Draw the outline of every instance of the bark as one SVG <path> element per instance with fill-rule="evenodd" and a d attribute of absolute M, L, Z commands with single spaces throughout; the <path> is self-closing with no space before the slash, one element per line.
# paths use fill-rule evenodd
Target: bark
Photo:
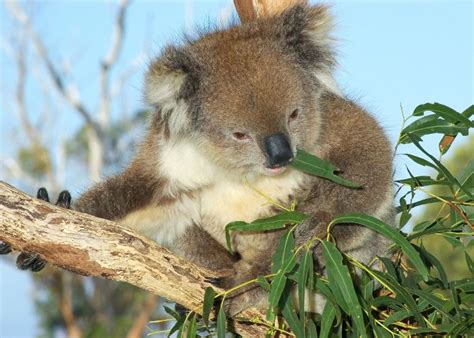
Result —
<path fill-rule="evenodd" d="M 14 249 L 26 252 L 34 252 L 50 263 L 76 273 L 126 282 L 180 304 L 201 314 L 205 290 L 210 284 L 205 281 L 209 277 L 218 277 L 217 274 L 189 262 L 175 255 L 155 242 L 113 222 L 75 211 L 64 209 L 40 200 L 33 198 L 0 180 L 0 240 L 9 243 Z M 249 325 L 235 321 L 232 325 L 240 335 L 253 337 L 264 336 L 266 328 L 257 324 Z M 261 314 L 251 308 L 240 315 L 246 318 L 262 318 Z M 217 293 L 223 291 L 215 288 Z"/>

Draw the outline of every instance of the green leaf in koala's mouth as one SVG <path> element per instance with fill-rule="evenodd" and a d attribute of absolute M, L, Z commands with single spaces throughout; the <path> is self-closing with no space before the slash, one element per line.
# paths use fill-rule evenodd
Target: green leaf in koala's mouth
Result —
<path fill-rule="evenodd" d="M 300 149 L 298 149 L 296 156 L 291 165 L 294 168 L 305 173 L 327 179 L 344 186 L 352 188 L 362 188 L 362 185 L 356 183 L 348 179 L 341 177 L 336 174 L 338 170 L 335 166 L 330 163 Z"/>

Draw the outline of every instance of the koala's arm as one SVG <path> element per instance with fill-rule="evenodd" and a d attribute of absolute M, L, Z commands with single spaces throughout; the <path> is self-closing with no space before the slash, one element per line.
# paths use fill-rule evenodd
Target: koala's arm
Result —
<path fill-rule="evenodd" d="M 93 215 L 102 218 L 110 220 L 117 220 L 122 218 L 131 212 L 145 206 L 150 203 L 156 194 L 159 185 L 158 180 L 147 176 L 138 170 L 128 169 L 124 173 L 109 178 L 103 182 L 97 184 L 81 195 L 77 201 L 73 205 L 73 209 Z"/>
<path fill-rule="evenodd" d="M 328 223 L 339 215 L 352 212 L 359 212 L 368 214 L 381 219 L 389 224 L 394 224 L 392 169 L 392 153 L 391 146 L 380 127 L 372 117 L 356 104 L 338 96 L 328 94 L 323 96 L 322 105 L 324 120 L 324 131 L 320 139 L 321 149 L 319 155 L 333 164 L 342 171 L 344 177 L 363 185 L 363 189 L 355 189 L 347 188 L 324 179 L 315 178 L 312 189 L 302 205 L 302 210 L 312 216 L 297 232 L 297 239 L 301 244 L 314 236 L 324 236 Z M 353 255 L 364 262 L 368 262 L 376 255 L 382 255 L 387 248 L 387 240 L 363 227 L 355 225 L 337 225 L 331 231 L 340 249 Z M 320 258 L 320 248 L 316 248 L 316 257 Z"/>
<path fill-rule="evenodd" d="M 151 144 L 158 144 L 149 135 L 131 165 L 121 174 L 110 178 L 94 186 L 83 194 L 73 205 L 73 209 L 106 219 L 118 221 L 123 220 L 129 214 L 152 205 L 158 206 L 169 201 L 169 197 L 163 196 L 162 191 L 165 183 L 159 176 L 156 170 L 156 160 L 151 155 L 157 151 L 152 151 Z M 178 236 L 170 246 L 174 253 L 210 270 L 223 273 L 231 268 L 236 259 L 231 254 L 206 232 L 194 224 L 188 228 L 182 235 Z M 166 224 L 166 225 L 173 228 L 174 224 Z M 152 238 L 156 241 L 160 238 Z"/>

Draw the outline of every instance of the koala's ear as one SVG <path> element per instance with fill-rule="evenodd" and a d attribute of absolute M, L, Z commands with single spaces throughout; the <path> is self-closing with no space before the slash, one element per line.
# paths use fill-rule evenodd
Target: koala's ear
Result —
<path fill-rule="evenodd" d="M 303 5 L 296 5 L 282 13 L 277 20 L 277 27 L 279 38 L 282 39 L 286 47 L 293 51 L 297 56 L 299 61 L 306 66 L 320 68 L 332 67 L 335 62 L 333 49 L 334 41 L 331 35 L 333 28 L 333 20 L 328 7 L 324 5 L 317 5 L 313 6 Z"/>
<path fill-rule="evenodd" d="M 175 102 L 180 99 L 186 99 L 193 95 L 197 89 L 199 84 L 197 77 L 198 69 L 197 65 L 186 51 L 173 47 L 167 47 L 161 56 L 150 65 L 145 80 L 145 97 L 148 103 L 152 105 L 156 105 L 162 107 Z"/>
<path fill-rule="evenodd" d="M 168 121 L 171 129 L 178 130 L 182 129 L 189 124 L 189 117 L 188 106 L 186 102 L 197 90 L 199 85 L 198 75 L 198 68 L 196 64 L 188 54 L 184 50 L 173 47 L 168 47 L 161 56 L 151 64 L 145 77 L 145 98 L 147 103 L 159 109 L 163 118 Z"/>

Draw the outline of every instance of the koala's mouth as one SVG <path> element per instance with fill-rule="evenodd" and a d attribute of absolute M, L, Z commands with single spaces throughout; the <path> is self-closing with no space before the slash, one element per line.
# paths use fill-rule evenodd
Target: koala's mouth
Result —
<path fill-rule="evenodd" d="M 287 168 L 287 166 L 283 166 L 281 167 L 272 167 L 274 168 L 265 167 L 265 173 L 269 176 L 275 176 L 280 174 L 284 172 Z"/>

